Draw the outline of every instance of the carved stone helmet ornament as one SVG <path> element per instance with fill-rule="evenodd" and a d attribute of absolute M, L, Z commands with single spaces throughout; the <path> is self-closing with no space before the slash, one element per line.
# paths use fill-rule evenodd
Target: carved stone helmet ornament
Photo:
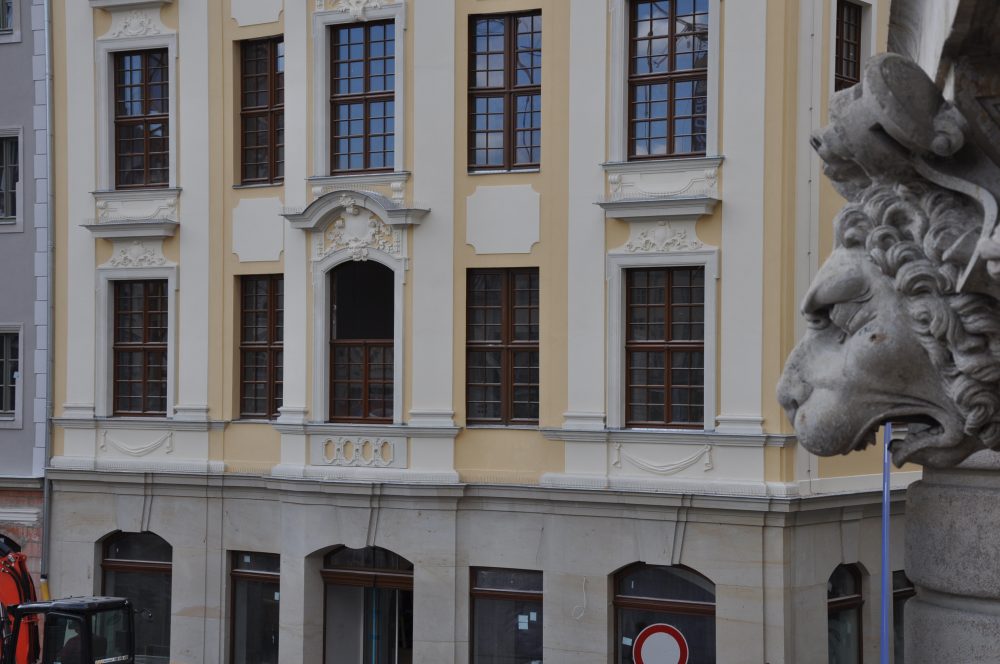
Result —
<path fill-rule="evenodd" d="M 848 201 L 834 219 L 835 250 L 817 274 L 801 306 L 809 328 L 788 359 L 777 393 L 803 447 L 820 456 L 843 454 L 874 443 L 874 431 L 885 421 L 906 422 L 908 434 L 891 448 L 895 464 L 912 461 L 935 467 L 953 466 L 983 448 L 1000 450 L 1000 238 L 995 234 L 1000 193 L 1000 170 L 981 147 L 984 137 L 942 93 L 919 67 L 900 55 L 886 54 L 870 59 L 860 84 L 836 94 L 831 101 L 831 124 L 814 134 L 812 143 L 824 163 L 824 171 Z"/>

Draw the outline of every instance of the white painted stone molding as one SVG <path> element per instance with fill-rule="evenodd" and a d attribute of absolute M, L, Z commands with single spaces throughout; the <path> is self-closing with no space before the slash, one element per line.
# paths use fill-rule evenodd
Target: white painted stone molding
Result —
<path fill-rule="evenodd" d="M 162 240 L 137 240 L 129 241 L 118 241 L 114 242 L 111 258 L 100 267 L 105 268 L 142 268 L 167 266 L 168 262 L 162 251 Z"/>
<path fill-rule="evenodd" d="M 89 0 L 91 7 L 103 9 L 110 11 L 132 10 L 152 8 L 158 8 L 164 5 L 172 4 L 174 0 Z"/>
<path fill-rule="evenodd" d="M 363 215 L 356 208 L 353 213 L 348 210 L 321 233 L 317 232 L 313 234 L 313 260 L 320 260 L 337 251 L 347 250 L 354 261 L 368 260 L 371 250 L 378 250 L 397 258 L 401 258 L 402 230 L 392 228 L 370 213 Z"/>
<path fill-rule="evenodd" d="M 378 468 L 406 468 L 408 452 L 405 438 L 392 438 L 358 435 L 360 436 L 312 436 L 310 460 L 311 464 L 317 466 L 332 466 Z"/>
<path fill-rule="evenodd" d="M 0 507 L 0 522 L 10 524 L 36 525 L 40 519 L 41 513 L 39 509 L 33 508 Z"/>
<path fill-rule="evenodd" d="M 380 9 L 383 4 L 383 0 L 336 0 L 333 5 L 332 10 L 336 12 L 341 12 L 348 13 L 355 20 L 366 20 L 366 13 L 370 10 Z M 316 0 L 316 6 L 317 10 L 323 10 L 326 4 L 326 0 Z"/>
<path fill-rule="evenodd" d="M 99 445 L 99 450 L 106 453 L 110 448 L 118 452 L 134 457 L 146 456 L 162 447 L 167 455 L 173 453 L 173 432 L 168 431 L 147 444 L 130 445 L 126 443 L 119 441 L 109 435 L 107 429 L 101 432 L 101 437 Z"/>
<path fill-rule="evenodd" d="M 178 206 L 180 189 L 149 189 L 145 190 L 111 191 L 99 191 L 93 193 L 96 203 L 97 217 L 83 227 L 91 231 L 95 237 L 109 239 L 140 238 L 161 238 L 173 236 L 178 226 Z"/>
<path fill-rule="evenodd" d="M 694 222 L 676 221 L 672 223 L 667 221 L 637 222 L 630 224 L 630 237 L 623 247 L 625 253 L 661 253 L 683 251 L 692 251 L 702 249 L 705 245 L 697 238 L 694 227 Z"/>
<path fill-rule="evenodd" d="M 696 219 L 704 215 L 711 214 L 719 200 L 718 171 L 723 157 L 701 157 L 686 159 L 607 163 L 603 165 L 607 175 L 608 196 L 596 203 L 605 210 L 606 218 L 622 219 L 627 221 L 657 219 L 685 218 Z"/>
<path fill-rule="evenodd" d="M 466 243 L 474 247 L 477 254 L 521 254 L 530 253 L 534 245 L 539 242 L 540 226 L 540 196 L 531 185 L 508 185 L 504 186 L 479 187 L 467 198 Z"/>
<path fill-rule="evenodd" d="M 284 248 L 284 233 L 280 198 L 263 198 L 261 199 L 242 199 L 233 211 L 233 252 L 243 262 L 275 261 L 279 259 Z"/>
<path fill-rule="evenodd" d="M 419 224 L 430 210 L 428 208 L 406 207 L 400 202 L 376 192 L 345 189 L 334 189 L 324 193 L 304 208 L 284 208 L 281 213 L 290 223 L 293 228 L 311 231 L 342 214 L 357 216 L 362 208 L 373 213 L 389 226 L 398 227 L 406 227 Z"/>
<path fill-rule="evenodd" d="M 274 22 L 278 20 L 282 10 L 282 0 L 231 0 L 231 17 L 241 26 L 257 25 Z"/>
<path fill-rule="evenodd" d="M 621 469 L 623 460 L 644 471 L 663 476 L 671 475 L 684 470 L 694 465 L 700 460 L 704 458 L 703 470 L 706 472 L 712 470 L 713 466 L 712 457 L 712 446 L 704 445 L 691 455 L 678 461 L 664 464 L 658 464 L 633 455 L 623 450 L 623 443 L 614 443 L 614 459 L 611 466 Z"/>

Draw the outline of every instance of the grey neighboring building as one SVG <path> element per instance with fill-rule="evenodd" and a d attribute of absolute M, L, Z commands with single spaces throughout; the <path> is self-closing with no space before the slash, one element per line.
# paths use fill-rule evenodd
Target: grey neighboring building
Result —
<path fill-rule="evenodd" d="M 37 571 L 41 550 L 43 492 L 42 487 L 48 431 L 49 259 L 47 152 L 48 139 L 46 6 L 42 0 L 0 0 L 0 65 L 3 69 L 4 94 L 0 96 L 0 277 L 4 286 L 0 290 L 0 535 L 21 547 L 30 556 L 32 568 Z"/>

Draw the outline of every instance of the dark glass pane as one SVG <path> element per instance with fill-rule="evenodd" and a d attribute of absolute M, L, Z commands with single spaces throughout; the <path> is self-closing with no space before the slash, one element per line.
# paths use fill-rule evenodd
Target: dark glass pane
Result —
<path fill-rule="evenodd" d="M 472 664 L 529 664 L 543 661 L 542 636 L 543 622 L 541 601 L 509 600 L 494 598 L 474 597 L 473 602 L 473 631 Z"/>
<path fill-rule="evenodd" d="M 496 568 L 476 569 L 474 584 L 475 588 L 484 589 L 492 589 L 516 591 L 529 591 L 541 592 L 543 575 L 540 571 L 519 570 Z"/>
<path fill-rule="evenodd" d="M 673 567 L 642 565 L 637 565 L 618 574 L 617 593 L 624 596 L 651 598 L 666 600 L 702 602 L 714 602 L 714 584 L 703 576 L 682 567 Z"/>
<path fill-rule="evenodd" d="M 359 549 L 354 549 L 347 547 L 341 547 L 327 554 L 324 559 L 324 569 L 357 569 L 399 571 L 413 571 L 412 563 L 390 551 L 379 547 L 367 547 Z"/>
<path fill-rule="evenodd" d="M 646 610 L 626 608 L 618 608 L 617 630 L 615 645 L 617 654 L 615 660 L 616 664 L 633 664 L 633 645 L 640 632 L 647 626 L 660 623 L 671 625 L 682 633 L 688 645 L 689 651 L 688 664 L 716 664 L 716 640 L 715 617 L 710 615 L 695 615 L 676 612 Z"/>
<path fill-rule="evenodd" d="M 232 625 L 233 633 L 233 661 L 242 664 L 274 664 L 278 661 L 279 613 L 280 590 L 277 582 L 236 577 L 232 579 L 233 587 Z"/>
<path fill-rule="evenodd" d="M 140 533 L 127 533 L 114 537 L 108 545 L 106 551 L 106 558 L 110 560 L 120 560 L 166 562 L 171 562 L 172 556 L 172 547 L 165 540 L 153 533 L 147 532 Z"/>
<path fill-rule="evenodd" d="M 170 572 L 154 572 L 111 569 L 106 569 L 104 573 L 104 593 L 109 596 L 129 598 L 133 606 L 134 616 L 136 664 L 168 664 L 170 658 L 171 576 Z"/>

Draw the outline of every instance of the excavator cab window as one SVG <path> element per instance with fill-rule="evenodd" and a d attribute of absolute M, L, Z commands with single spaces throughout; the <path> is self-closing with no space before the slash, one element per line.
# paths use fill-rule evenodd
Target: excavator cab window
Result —
<path fill-rule="evenodd" d="M 86 640 L 86 636 L 83 619 L 76 615 L 57 613 L 47 613 L 44 618 L 44 632 L 42 656 L 41 664 L 92 664 L 85 659 L 89 644 Z"/>
<path fill-rule="evenodd" d="M 94 664 L 108 664 L 122 662 L 132 662 L 130 637 L 132 629 L 131 624 L 131 608 L 122 608 L 102 611 L 90 615 L 91 626 L 92 655 Z"/>

